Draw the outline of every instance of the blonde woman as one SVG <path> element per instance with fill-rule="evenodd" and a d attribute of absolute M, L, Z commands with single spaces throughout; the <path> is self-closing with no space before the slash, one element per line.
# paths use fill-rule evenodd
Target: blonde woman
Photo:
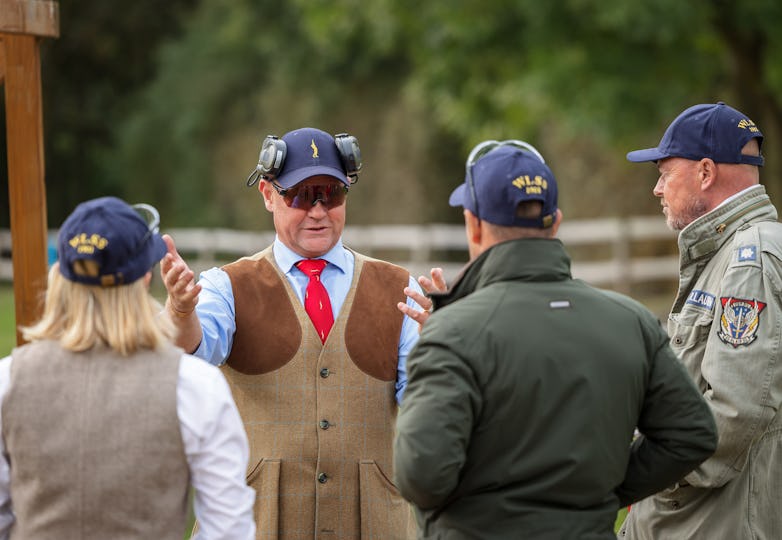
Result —
<path fill-rule="evenodd" d="M 27 343 L 0 361 L 0 539 L 106 538 L 181 540 L 186 530 L 188 490 L 195 487 L 194 509 L 201 526 L 198 538 L 247 539 L 255 537 L 252 511 L 255 495 L 244 479 L 248 456 L 248 441 L 228 387 L 219 370 L 171 345 L 175 328 L 148 291 L 152 268 L 167 251 L 157 230 L 159 219 L 155 209 L 147 205 L 131 206 L 116 198 L 106 197 L 81 203 L 61 226 L 58 243 L 59 262 L 50 269 L 43 316 L 37 324 L 22 329 Z"/>

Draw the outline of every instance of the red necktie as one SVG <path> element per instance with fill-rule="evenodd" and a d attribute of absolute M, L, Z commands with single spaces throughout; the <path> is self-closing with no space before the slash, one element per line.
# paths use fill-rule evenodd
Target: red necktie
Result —
<path fill-rule="evenodd" d="M 333 324 L 333 314 L 327 290 L 321 282 L 320 277 L 321 273 L 328 262 L 321 259 L 306 259 L 298 262 L 296 266 L 310 278 L 305 293 L 305 298 L 304 303 L 305 309 L 313 323 L 321 341 L 325 343 L 327 337 Z"/>

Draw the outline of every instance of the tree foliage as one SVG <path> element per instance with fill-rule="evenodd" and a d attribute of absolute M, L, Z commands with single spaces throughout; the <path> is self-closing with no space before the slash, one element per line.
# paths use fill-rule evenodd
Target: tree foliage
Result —
<path fill-rule="evenodd" d="M 81 0 L 77 2 L 59 2 L 61 37 L 57 39 L 44 39 L 41 44 L 46 180 L 49 223 L 55 227 L 80 202 L 86 198 L 106 194 L 117 194 L 120 189 L 101 174 L 99 163 L 104 155 L 109 156 L 113 151 L 116 137 L 129 111 L 130 97 L 156 76 L 155 49 L 166 40 L 177 38 L 180 22 L 197 0 L 170 0 L 163 4 L 152 0 L 140 0 L 122 5 L 119 11 L 115 3 L 98 0 Z M 0 188 L 7 196 L 7 166 L 0 169 Z M 8 226 L 8 212 L 0 214 L 0 226 Z"/>
<path fill-rule="evenodd" d="M 525 138 L 541 148 L 562 184 L 562 206 L 570 218 L 658 211 L 650 192 L 655 170 L 625 163 L 626 151 L 656 144 L 664 128 L 684 107 L 701 102 L 726 101 L 752 116 L 766 134 L 766 182 L 777 201 L 782 195 L 782 67 L 775 60 L 781 53 L 782 4 L 774 0 L 726 1 L 520 0 L 417 2 L 410 0 L 172 0 L 164 4 L 140 0 L 118 12 L 112 3 L 85 0 L 62 4 L 62 37 L 46 43 L 44 61 L 47 180 L 51 221 L 58 222 L 80 199 L 110 193 L 159 205 L 169 225 L 268 227 L 270 222 L 256 192 L 242 187 L 264 136 L 311 124 L 334 133 L 347 130 L 359 138 L 365 163 L 359 184 L 352 190 L 348 209 L 351 222 L 418 222 L 459 219 L 459 213 L 447 207 L 447 193 L 463 178 L 463 160 L 472 145 L 486 138 Z"/>

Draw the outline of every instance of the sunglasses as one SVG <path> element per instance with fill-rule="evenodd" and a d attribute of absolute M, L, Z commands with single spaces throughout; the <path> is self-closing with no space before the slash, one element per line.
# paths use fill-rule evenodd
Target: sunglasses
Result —
<path fill-rule="evenodd" d="M 478 200 L 473 178 L 472 177 L 472 168 L 479 159 L 498 147 L 505 146 L 513 146 L 529 152 L 538 158 L 542 164 L 546 162 L 540 152 L 530 144 L 520 140 L 512 139 L 503 141 L 489 140 L 482 142 L 475 146 L 468 156 L 466 163 L 466 176 L 468 185 L 475 210 L 475 215 L 479 216 L 478 209 Z"/>
<path fill-rule="evenodd" d="M 341 205 L 345 202 L 348 191 L 348 187 L 342 184 L 336 183 L 314 184 L 305 184 L 297 185 L 287 189 L 283 188 L 274 182 L 270 182 L 287 206 L 293 208 L 302 209 L 308 211 L 319 202 L 327 209 L 330 210 Z"/>
<path fill-rule="evenodd" d="M 153 234 L 159 233 L 160 217 L 158 210 L 153 206 L 143 203 L 142 203 L 132 205 L 132 207 L 147 225 L 147 232 L 136 248 L 134 255 L 141 251 Z"/>

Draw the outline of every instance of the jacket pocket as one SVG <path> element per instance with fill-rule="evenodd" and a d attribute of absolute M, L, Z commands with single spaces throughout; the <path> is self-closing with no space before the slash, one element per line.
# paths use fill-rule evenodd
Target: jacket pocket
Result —
<path fill-rule="evenodd" d="M 279 486 L 281 463 L 280 459 L 261 459 L 247 475 L 247 484 L 255 490 L 256 496 L 253 511 L 256 524 L 256 535 L 265 539 L 277 540 L 279 531 Z"/>
<path fill-rule="evenodd" d="M 384 538 L 405 540 L 416 538 L 416 527 L 412 507 L 400 495 L 398 490 L 376 463 L 371 460 L 361 460 L 359 464 L 359 486 L 360 508 L 361 538 Z"/>
<path fill-rule="evenodd" d="M 670 316 L 668 323 L 668 331 L 670 335 L 672 347 L 678 352 L 681 350 L 686 350 L 698 344 L 704 336 L 708 334 L 714 319 L 713 313 L 694 309 L 688 309 L 686 306 L 681 312 Z"/>
<path fill-rule="evenodd" d="M 681 360 L 692 378 L 703 392 L 707 389 L 701 375 L 701 365 L 702 354 L 707 342 L 714 318 L 712 314 L 693 310 L 686 310 L 670 317 L 668 323 L 668 332 L 670 336 L 670 344 L 677 357 Z"/>

